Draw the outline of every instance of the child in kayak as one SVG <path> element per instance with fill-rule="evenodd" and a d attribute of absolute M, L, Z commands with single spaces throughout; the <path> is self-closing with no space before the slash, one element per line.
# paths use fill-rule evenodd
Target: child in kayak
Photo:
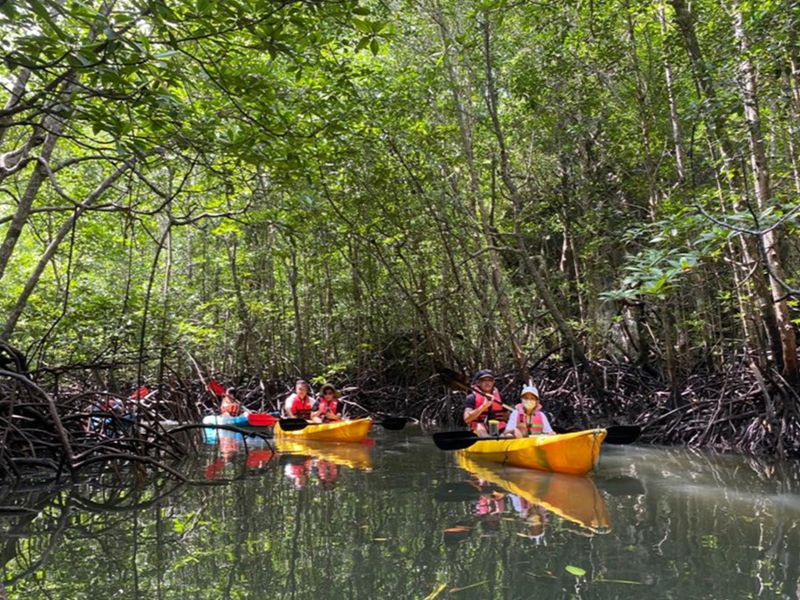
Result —
<path fill-rule="evenodd" d="M 521 394 L 521 403 L 517 404 L 508 421 L 506 428 L 506 436 L 520 438 L 543 434 L 553 434 L 554 432 L 546 416 L 540 407 L 538 388 L 529 384 L 523 387 Z"/>
<path fill-rule="evenodd" d="M 235 397 L 235 388 L 231 387 L 226 389 L 220 405 L 220 414 L 223 415 L 227 414 L 232 417 L 242 415 L 247 415 L 250 411 L 242 407 Z"/>
<path fill-rule="evenodd" d="M 311 420 L 318 423 L 340 421 L 339 406 L 335 387 L 329 383 L 324 383 L 320 389 L 319 394 L 319 398 L 314 406 L 311 415 Z"/>

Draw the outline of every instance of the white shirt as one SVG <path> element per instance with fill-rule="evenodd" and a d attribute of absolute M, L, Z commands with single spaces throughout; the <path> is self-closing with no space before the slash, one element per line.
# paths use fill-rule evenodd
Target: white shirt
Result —
<path fill-rule="evenodd" d="M 517 428 L 517 424 L 520 413 L 520 409 L 518 408 L 511 413 L 506 426 L 505 431 L 510 432 Z M 547 434 L 552 434 L 554 432 L 545 413 L 540 411 L 542 418 L 543 426 L 542 433 Z"/>

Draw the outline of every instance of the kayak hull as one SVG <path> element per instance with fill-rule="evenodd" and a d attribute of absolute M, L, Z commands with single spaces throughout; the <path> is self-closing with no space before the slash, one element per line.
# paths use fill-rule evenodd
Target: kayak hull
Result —
<path fill-rule="evenodd" d="M 373 423 L 371 418 L 358 419 L 318 424 L 310 424 L 301 430 L 293 431 L 284 431 L 278 423 L 274 429 L 275 435 L 279 437 L 320 441 L 327 442 L 339 442 L 358 443 L 365 439 Z"/>
<path fill-rule="evenodd" d="M 481 439 L 468 448 L 459 451 L 459 455 L 470 459 L 498 463 L 505 465 L 572 475 L 585 475 L 596 465 L 599 458 L 601 445 L 606 435 L 606 429 L 595 429 L 572 433 L 553 435 L 544 435 L 522 438 Z"/>
<path fill-rule="evenodd" d="M 239 416 L 233 417 L 224 413 L 223 415 L 211 415 L 204 417 L 202 421 L 204 425 L 221 425 L 237 427 L 247 426 L 248 422 L 247 416 Z M 202 429 L 205 443 L 215 443 L 219 438 L 221 430 L 210 427 Z"/>
<path fill-rule="evenodd" d="M 607 506 L 602 495 L 591 478 L 574 476 L 557 473 L 507 467 L 473 460 L 462 455 L 457 458 L 459 466 L 481 480 L 496 485 L 534 505 L 542 506 L 546 510 L 595 533 L 607 533 L 612 529 Z"/>

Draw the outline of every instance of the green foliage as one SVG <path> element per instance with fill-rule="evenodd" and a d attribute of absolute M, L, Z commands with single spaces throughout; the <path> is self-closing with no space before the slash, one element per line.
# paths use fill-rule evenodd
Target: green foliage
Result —
<path fill-rule="evenodd" d="M 31 0 L 0 4 L 0 38 L 4 53 L 2 106 L 16 78 L 31 70 L 23 103 L 0 120 L 0 155 L 16 151 L 33 139 L 31 124 L 56 111 L 67 125 L 50 161 L 54 176 L 42 185 L 2 279 L 0 309 L 9 314 L 40 256 L 77 203 L 85 202 L 125 160 L 136 162 L 85 211 L 43 272 L 11 338 L 21 347 L 34 347 L 47 334 L 39 359 L 77 361 L 176 343 L 224 369 L 335 373 L 383 362 L 379 350 L 408 335 L 417 340 L 409 352 L 466 363 L 511 361 L 509 332 L 517 332 L 521 348 L 557 347 L 561 333 L 536 292 L 516 242 L 515 230 L 542 262 L 548 285 L 566 318 L 600 352 L 614 331 L 608 306 L 646 301 L 671 306 L 685 321 L 674 326 L 700 336 L 708 308 L 721 298 L 725 307 L 716 336 L 741 345 L 740 321 L 749 299 L 735 294 L 733 271 L 742 268 L 742 231 L 775 227 L 782 240 L 796 234 L 796 107 L 791 104 L 791 56 L 798 18 L 780 2 L 741 3 L 770 154 L 771 198 L 760 208 L 753 200 L 746 122 L 737 77 L 742 57 L 733 37 L 731 15 L 715 2 L 693 2 L 695 33 L 715 95 L 711 98 L 696 85 L 685 39 L 668 2 L 662 24 L 658 4 L 635 2 L 588 3 L 432 2 L 412 4 L 193 0 L 114 3 L 106 14 L 100 1 Z M 0 172 L 0 232 L 2 236 L 33 174 L 33 160 L 16 172 Z M 684 174 L 680 175 L 670 102 L 680 124 Z M 487 102 L 489 72 L 495 80 L 497 123 Z M 738 159 L 724 166 L 719 145 L 722 134 Z M 512 198 L 500 168 L 504 158 L 519 198 Z M 795 263 L 797 249 L 786 243 L 779 249 L 786 265 Z M 491 71 L 487 70 L 484 34 L 489 34 Z"/>

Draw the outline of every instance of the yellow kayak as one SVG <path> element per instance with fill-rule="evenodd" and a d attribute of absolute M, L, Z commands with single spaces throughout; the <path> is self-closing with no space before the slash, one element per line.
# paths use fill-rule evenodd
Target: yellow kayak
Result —
<path fill-rule="evenodd" d="M 324 461 L 328 461 L 338 465 L 360 470 L 372 470 L 372 456 L 371 449 L 363 444 L 320 442 L 309 440 L 292 439 L 284 436 L 275 439 L 275 445 L 278 452 L 288 454 L 313 457 Z"/>
<path fill-rule="evenodd" d="M 372 424 L 372 418 L 363 418 L 361 419 L 349 420 L 318 424 L 310 424 L 301 430 L 293 431 L 284 431 L 279 424 L 274 425 L 275 436 L 330 442 L 360 442 L 365 439 Z"/>
<path fill-rule="evenodd" d="M 611 529 L 608 509 L 602 495 L 590 478 L 505 467 L 477 462 L 460 454 L 457 458 L 459 466 L 482 480 L 496 485 L 534 505 L 542 506 L 547 511 L 596 533 L 608 533 Z"/>
<path fill-rule="evenodd" d="M 573 475 L 584 475 L 595 466 L 599 458 L 600 448 L 606 435 L 606 429 L 595 429 L 571 433 L 554 435 L 542 435 L 525 438 L 482 439 L 457 453 L 471 459 L 494 462 L 506 465 Z"/>

